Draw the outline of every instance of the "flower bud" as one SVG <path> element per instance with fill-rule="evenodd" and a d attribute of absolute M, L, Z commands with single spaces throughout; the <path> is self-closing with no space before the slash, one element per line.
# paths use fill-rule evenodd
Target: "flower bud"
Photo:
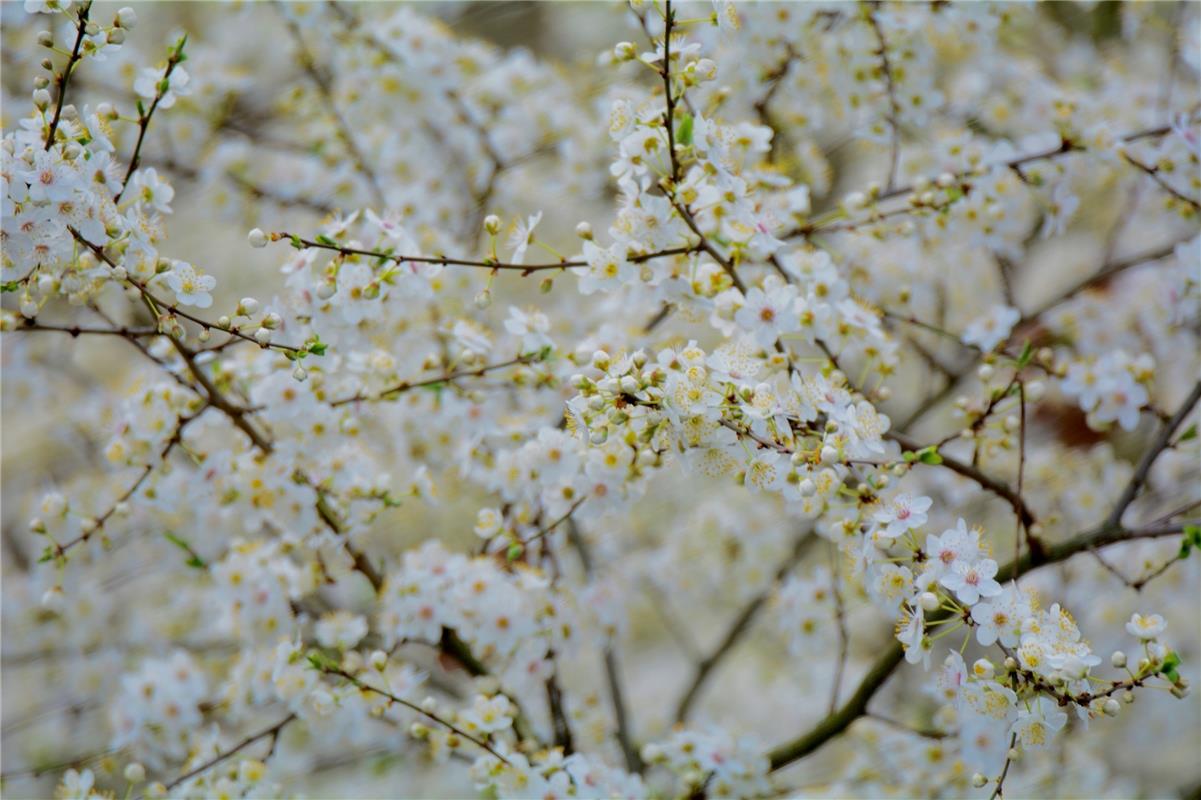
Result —
<path fill-rule="evenodd" d="M 49 91 L 46 89 L 36 89 L 33 93 L 32 97 L 34 105 L 40 110 L 45 110 L 48 106 L 51 100 Z"/>
<path fill-rule="evenodd" d="M 302 382 L 307 379 L 308 374 L 302 365 L 298 363 L 292 373 L 292 377 L 298 382 Z"/>
<path fill-rule="evenodd" d="M 485 288 L 475 295 L 474 299 L 474 303 L 477 308 L 482 310 L 488 308 L 492 302 L 492 295 L 489 289 Z"/>
<path fill-rule="evenodd" d="M 271 340 L 271 332 L 268 328 L 260 327 L 255 332 L 253 336 L 256 342 L 265 347 Z"/>
<path fill-rule="evenodd" d="M 940 607 L 940 601 L 937 595 L 933 592 L 925 591 L 919 597 L 919 603 L 923 610 L 927 612 L 934 612 Z"/>
<path fill-rule="evenodd" d="M 264 316 L 261 322 L 262 326 L 271 330 L 277 329 L 282 323 L 281 317 L 276 312 L 270 312 Z"/>
<path fill-rule="evenodd" d="M 117 22 L 122 28 L 129 29 L 133 29 L 137 23 L 137 17 L 133 8 L 129 7 L 122 7 L 117 13 Z"/>
<path fill-rule="evenodd" d="M 988 778 L 982 773 L 977 772 L 972 775 L 971 782 L 974 788 L 983 788 L 988 782 Z"/>
<path fill-rule="evenodd" d="M 484 226 L 485 230 L 489 235 L 494 236 L 500 232 L 502 224 L 501 220 L 496 214 L 488 214 L 484 220 Z"/>
<path fill-rule="evenodd" d="M 251 247 L 258 249 L 266 247 L 269 241 L 267 235 L 259 228 L 253 228 L 248 234 L 248 241 Z"/>
<path fill-rule="evenodd" d="M 802 497 L 810 497 L 816 493 L 816 486 L 813 480 L 808 478 L 804 478 L 797 487 Z"/>
<path fill-rule="evenodd" d="M 385 669 L 388 659 L 387 653 L 381 650 L 374 650 L 370 656 L 370 662 L 373 668 L 381 672 Z"/>
<path fill-rule="evenodd" d="M 1024 392 L 1027 400 L 1031 402 L 1037 402 L 1041 400 L 1045 393 L 1045 385 L 1040 381 L 1031 381 L 1025 385 Z"/>
<path fill-rule="evenodd" d="M 636 47 L 632 42 L 626 41 L 621 41 L 614 46 L 614 55 L 617 60 L 622 61 L 632 60 L 636 55 Z"/>
<path fill-rule="evenodd" d="M 37 41 L 40 46 L 47 47 L 54 47 L 54 39 L 53 34 L 49 31 L 43 30 L 38 33 L 37 37 Z"/>
<path fill-rule="evenodd" d="M 252 297 L 245 297 L 238 304 L 236 311 L 238 316 L 252 316 L 257 313 L 260 307 L 259 301 Z"/>
<path fill-rule="evenodd" d="M 1127 655 L 1122 651 L 1117 649 L 1111 656 L 1111 664 L 1114 668 L 1121 669 L 1126 667 L 1127 663 Z"/>
<path fill-rule="evenodd" d="M 820 459 L 822 464 L 829 464 L 837 462 L 838 458 L 838 453 L 836 449 L 831 446 L 827 445 L 820 450 Z"/>
<path fill-rule="evenodd" d="M 973 673 L 979 678 L 983 680 L 989 680 L 993 678 L 995 674 L 995 668 L 991 661 L 985 658 L 980 658 L 973 665 Z"/>
<path fill-rule="evenodd" d="M 554 283 L 552 278 L 547 277 L 542 280 L 539 285 L 539 292 L 542 294 L 549 294 L 553 289 Z"/>
<path fill-rule="evenodd" d="M 126 36 L 125 30 L 119 27 L 111 28 L 106 35 L 106 41 L 111 44 L 115 45 L 119 45 L 124 43 Z"/>
<path fill-rule="evenodd" d="M 584 240 L 591 240 L 593 237 L 593 232 L 591 224 L 585 221 L 578 223 L 574 231 L 578 237 Z"/>
<path fill-rule="evenodd" d="M 1015 671 L 1018 667 L 1018 663 L 1011 655 L 1004 660 L 1003 665 L 1006 671 L 1010 672 Z"/>
<path fill-rule="evenodd" d="M 1113 717 L 1117 717 L 1121 709 L 1120 703 L 1112 697 L 1106 698 L 1102 706 L 1102 712 L 1108 716 Z"/>
<path fill-rule="evenodd" d="M 142 764 L 135 762 L 130 762 L 124 769 L 123 774 L 126 780 L 131 783 L 136 784 L 140 783 L 145 780 L 146 774 L 145 769 Z"/>

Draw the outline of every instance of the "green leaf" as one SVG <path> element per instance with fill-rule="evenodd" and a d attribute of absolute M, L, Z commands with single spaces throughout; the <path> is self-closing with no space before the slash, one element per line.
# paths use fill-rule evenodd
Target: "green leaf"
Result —
<path fill-rule="evenodd" d="M 1185 442 L 1198 437 L 1198 426 L 1195 422 L 1182 434 L 1178 441 L 1179 442 Z"/>
<path fill-rule="evenodd" d="M 1159 669 L 1160 674 L 1175 682 L 1180 678 L 1177 669 L 1181 662 L 1179 655 L 1174 651 L 1169 651 L 1165 657 L 1163 662 Z"/>
<path fill-rule="evenodd" d="M 0 287 L 4 293 L 14 292 L 21 289 L 21 283 L 18 281 L 9 281 L 3 283 Z"/>
<path fill-rule="evenodd" d="M 524 552 L 524 546 L 520 543 L 514 543 L 508 547 L 506 554 L 508 561 L 514 561 L 521 557 Z"/>
<path fill-rule="evenodd" d="M 1193 548 L 1201 549 L 1201 526 L 1193 525 L 1186 525 L 1183 530 L 1184 536 L 1182 540 L 1178 558 L 1182 560 L 1187 558 Z"/>
<path fill-rule="evenodd" d="M 315 238 L 317 242 L 330 246 L 334 247 L 338 246 L 336 241 L 332 238 L 327 235 L 323 234 L 318 234 Z"/>
<path fill-rule="evenodd" d="M 916 461 L 918 457 L 917 453 L 910 451 L 905 451 L 902 455 L 904 461 L 911 463 Z"/>
<path fill-rule="evenodd" d="M 937 446 L 932 445 L 920 451 L 916 454 L 921 463 L 929 465 L 937 465 L 943 463 L 943 459 L 938 452 Z"/>
<path fill-rule="evenodd" d="M 1023 349 L 1017 360 L 1017 366 L 1020 368 L 1027 366 L 1031 361 L 1033 354 L 1033 348 L 1030 342 L 1026 341 L 1023 347 Z"/>
<path fill-rule="evenodd" d="M 302 250 L 306 248 L 297 234 L 293 234 L 290 236 L 290 240 L 293 247 L 298 250 Z"/>
<path fill-rule="evenodd" d="M 689 114 L 685 114 L 679 126 L 676 138 L 678 143 L 685 146 L 692 145 L 694 118 Z"/>
<path fill-rule="evenodd" d="M 164 531 L 164 538 L 187 553 L 189 557 L 185 562 L 187 566 L 198 569 L 207 569 L 208 565 L 192 548 L 188 542 L 170 531 Z"/>

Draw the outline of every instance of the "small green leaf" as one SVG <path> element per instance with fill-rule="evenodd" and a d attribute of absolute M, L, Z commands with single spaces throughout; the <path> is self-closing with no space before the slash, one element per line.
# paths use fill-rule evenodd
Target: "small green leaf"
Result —
<path fill-rule="evenodd" d="M 521 557 L 524 552 L 524 546 L 520 543 L 514 543 L 509 546 L 506 554 L 508 561 L 514 561 Z"/>
<path fill-rule="evenodd" d="M 14 292 L 21 289 L 21 283 L 18 281 L 9 281 L 3 283 L 0 287 L 4 293 Z"/>
<path fill-rule="evenodd" d="M 1168 651 L 1158 672 L 1174 682 L 1180 678 L 1177 669 L 1181 662 L 1179 655 L 1174 651 Z"/>
<path fill-rule="evenodd" d="M 1198 426 L 1195 422 L 1182 434 L 1178 441 L 1179 442 L 1185 442 L 1198 437 Z"/>
<path fill-rule="evenodd" d="M 917 452 L 909 451 L 905 451 L 902 455 L 904 461 L 910 463 L 915 462 L 918 458 Z"/>
<path fill-rule="evenodd" d="M 293 234 L 290 236 L 290 240 L 293 247 L 298 250 L 303 250 L 305 247 L 298 235 Z"/>
<path fill-rule="evenodd" d="M 943 463 L 943 459 L 938 452 L 937 446 L 930 446 L 918 452 L 917 457 L 923 464 L 932 465 L 937 465 Z"/>
<path fill-rule="evenodd" d="M 685 114 L 678 129 L 677 140 L 679 144 L 686 146 L 692 145 L 694 118 L 689 114 Z"/>
<path fill-rule="evenodd" d="M 1193 525 L 1186 525 L 1183 530 L 1184 536 L 1182 540 L 1178 558 L 1182 560 L 1187 558 L 1190 554 L 1193 548 L 1197 548 L 1201 549 L 1201 526 Z"/>
<path fill-rule="evenodd" d="M 1030 362 L 1032 358 L 1034 350 L 1030 342 L 1026 341 L 1023 347 L 1023 349 L 1017 360 L 1017 366 L 1020 368 L 1027 366 Z"/>
<path fill-rule="evenodd" d="M 317 242 L 330 246 L 334 247 L 338 246 L 336 241 L 332 238 L 327 235 L 323 234 L 319 234 L 315 237 Z"/>

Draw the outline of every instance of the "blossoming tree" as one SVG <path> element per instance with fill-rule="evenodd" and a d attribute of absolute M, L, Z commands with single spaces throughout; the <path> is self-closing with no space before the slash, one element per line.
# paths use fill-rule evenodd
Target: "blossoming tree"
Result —
<path fill-rule="evenodd" d="M 87 0 L 32 0 L 4 5 L 3 272 L 3 791 L 12 796 L 331 796 L 644 797 L 1164 795 L 1196 786 L 1201 710 L 1188 687 L 1201 655 L 1197 612 L 1201 518 L 1198 418 L 1201 317 L 1201 116 L 1197 4 L 706 4 L 403 6 L 341 2 L 103 8 Z M 504 16 L 516 14 L 526 47 L 507 40 Z"/>

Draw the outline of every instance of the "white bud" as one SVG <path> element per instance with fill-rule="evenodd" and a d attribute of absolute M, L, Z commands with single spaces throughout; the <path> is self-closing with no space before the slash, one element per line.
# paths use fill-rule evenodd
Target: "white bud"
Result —
<path fill-rule="evenodd" d="M 337 284 L 332 280 L 327 279 L 318 284 L 316 291 L 317 297 L 322 300 L 327 300 L 334 296 L 337 291 Z"/>
<path fill-rule="evenodd" d="M 844 200 L 844 205 L 851 210 L 856 210 L 861 208 L 866 205 L 867 199 L 865 195 L 861 192 L 856 191 L 848 194 Z"/>
<path fill-rule="evenodd" d="M 221 315 L 217 320 L 216 324 L 218 328 L 225 329 L 229 329 L 231 325 L 231 321 L 229 317 L 225 315 Z"/>
<path fill-rule="evenodd" d="M 1010 762 L 1017 761 L 1020 757 L 1020 751 L 1016 748 L 1010 748 L 1007 752 L 1007 758 Z"/>
<path fill-rule="evenodd" d="M 119 45 L 124 43 L 126 36 L 125 30 L 121 28 L 115 27 L 110 29 L 106 35 L 106 39 L 109 44 Z"/>
<path fill-rule="evenodd" d="M 131 508 L 128 502 L 122 501 L 116 503 L 112 512 L 117 516 L 122 517 L 128 516 L 131 512 Z"/>
<path fill-rule="evenodd" d="M 33 319 L 37 316 L 39 309 L 38 304 L 28 294 L 24 294 L 20 302 L 20 311 L 23 316 L 29 319 Z"/>
<path fill-rule="evenodd" d="M 621 378 L 620 383 L 620 387 L 623 392 L 632 394 L 638 390 L 638 381 L 632 375 L 626 375 Z"/>
<path fill-rule="evenodd" d="M 989 680 L 993 678 L 995 674 L 995 668 L 991 661 L 982 657 L 973 664 L 973 673 L 978 677 L 984 680 Z"/>
<path fill-rule="evenodd" d="M 42 607 L 50 611 L 61 613 L 65 607 L 65 596 L 60 586 L 54 586 L 42 594 L 41 601 Z"/>
<path fill-rule="evenodd" d="M 1041 400 L 1045 392 L 1045 385 L 1040 381 L 1032 381 L 1025 385 L 1024 392 L 1027 400 L 1034 402 Z"/>
<path fill-rule="evenodd" d="M 936 181 L 939 187 L 946 188 L 952 186 L 955 182 L 955 176 L 945 171 L 938 176 Z"/>
<path fill-rule="evenodd" d="M 136 784 L 140 783 L 145 780 L 146 775 L 145 768 L 138 762 L 130 762 L 124 769 L 123 774 L 126 780 L 131 783 Z"/>
<path fill-rule="evenodd" d="M 260 326 L 255 332 L 253 336 L 256 342 L 265 347 L 271 340 L 271 330 Z"/>
<path fill-rule="evenodd" d="M 798 489 L 802 497 L 810 497 L 816 493 L 816 486 L 813 480 L 805 477 L 799 484 Z"/>
<path fill-rule="evenodd" d="M 983 788 L 988 782 L 988 778 L 983 774 L 978 772 L 973 774 L 971 781 L 974 788 Z"/>
<path fill-rule="evenodd" d="M 496 214 L 488 214 L 484 220 L 484 227 L 486 232 L 490 235 L 494 236 L 498 234 L 501 229 L 502 223 L 501 219 Z"/>
<path fill-rule="evenodd" d="M 934 612 L 940 607 L 940 601 L 937 595 L 933 592 L 925 591 L 919 597 L 919 602 L 923 610 L 927 612 Z"/>
<path fill-rule="evenodd" d="M 988 381 L 993 376 L 995 371 L 992 365 L 988 364 L 983 364 L 977 369 L 977 374 L 980 379 L 984 381 Z"/>
<path fill-rule="evenodd" d="M 54 39 L 53 34 L 49 31 L 43 30 L 38 33 L 37 38 L 38 44 L 44 47 L 53 47 L 54 43 Z"/>
<path fill-rule="evenodd" d="M 492 296 L 489 289 L 485 288 L 475 295 L 474 299 L 474 303 L 476 307 L 482 310 L 488 308 L 492 302 Z"/>
<path fill-rule="evenodd" d="M 1120 703 L 1112 697 L 1108 697 L 1102 705 L 1102 711 L 1108 716 L 1115 717 L 1120 713 L 1121 707 Z"/>
<path fill-rule="evenodd" d="M 837 462 L 838 458 L 838 452 L 834 447 L 827 445 L 821 449 L 820 456 L 821 462 L 824 464 L 829 464 Z"/>
<path fill-rule="evenodd" d="M 592 227 L 589 222 L 584 221 L 576 225 L 575 232 L 578 237 L 585 240 L 591 240 L 593 237 L 593 232 Z"/>
<path fill-rule="evenodd" d="M 1122 651 L 1117 649 L 1111 656 L 1111 664 L 1114 668 L 1121 669 L 1125 667 L 1127 663 L 1127 655 Z"/>
<path fill-rule="evenodd" d="M 282 320 L 278 314 L 274 312 L 270 312 L 264 316 L 261 322 L 262 327 L 268 328 L 270 330 L 274 330 L 278 328 L 282 322 Z"/>
<path fill-rule="evenodd" d="M 267 236 L 260 228 L 253 228 L 248 235 L 248 241 L 251 247 L 258 249 L 259 248 L 265 248 L 269 241 Z"/>
<path fill-rule="evenodd" d="M 606 370 L 610 363 L 610 357 L 608 353 L 603 350 L 597 350 L 592 354 L 591 363 L 595 368 L 602 370 Z"/>
<path fill-rule="evenodd" d="M 48 90 L 43 88 L 34 90 L 32 97 L 34 105 L 40 110 L 44 110 L 49 106 L 51 98 Z"/>
<path fill-rule="evenodd" d="M 237 314 L 241 316 L 252 316 L 257 313 L 260 307 L 259 301 L 252 297 L 244 297 L 239 303 L 237 309 Z"/>
<path fill-rule="evenodd" d="M 302 365 L 298 363 L 292 373 L 292 377 L 297 381 L 302 382 L 308 378 L 308 374 Z"/>
<path fill-rule="evenodd" d="M 381 672 L 385 669 L 388 659 L 387 653 L 381 650 L 374 650 L 370 656 L 370 662 L 373 668 Z"/>
<path fill-rule="evenodd" d="M 133 29 L 137 23 L 137 17 L 133 8 L 129 7 L 122 7 L 117 13 L 117 20 L 121 27 L 128 29 Z"/>
<path fill-rule="evenodd" d="M 636 53 L 636 47 L 632 42 L 626 41 L 621 41 L 614 46 L 614 57 L 622 61 L 634 59 Z"/>

